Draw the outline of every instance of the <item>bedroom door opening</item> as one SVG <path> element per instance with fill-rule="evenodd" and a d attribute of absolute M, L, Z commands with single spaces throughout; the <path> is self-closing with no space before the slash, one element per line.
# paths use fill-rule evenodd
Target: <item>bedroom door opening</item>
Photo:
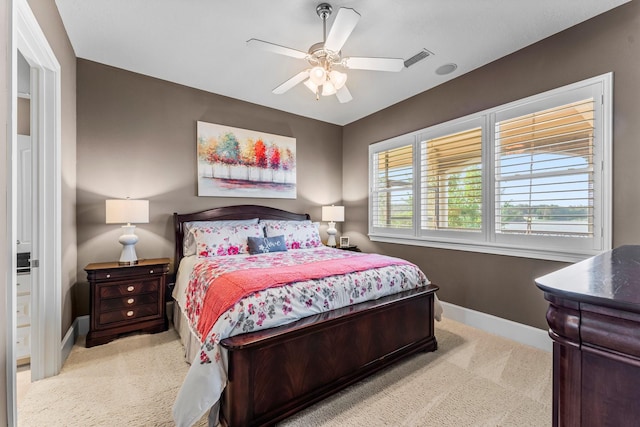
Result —
<path fill-rule="evenodd" d="M 26 0 L 14 0 L 11 4 L 14 18 L 11 32 L 13 37 L 11 61 L 12 65 L 11 89 L 9 93 L 15 107 L 18 95 L 18 56 L 22 56 L 28 65 L 30 77 L 30 123 L 32 200 L 31 243 L 30 250 L 31 294 L 29 299 L 31 312 L 30 327 L 30 364 L 32 381 L 59 374 L 61 366 L 61 169 L 61 108 L 60 95 L 61 89 L 60 66 L 48 42 Z M 9 426 L 17 425 L 16 396 L 16 355 L 17 323 L 10 319 L 7 334 L 9 343 L 13 343 L 8 351 L 7 364 L 7 413 Z M 18 176 L 17 157 L 19 140 L 16 127 L 11 127 L 10 152 L 14 154 L 9 165 L 8 187 L 12 193 L 17 192 Z M 12 204 L 6 208 L 10 224 L 8 236 L 11 240 L 11 256 L 17 259 L 19 250 L 18 244 L 17 197 L 12 195 Z M 18 307 L 16 287 L 18 274 L 14 274 L 7 309 L 8 313 L 16 313 Z"/>

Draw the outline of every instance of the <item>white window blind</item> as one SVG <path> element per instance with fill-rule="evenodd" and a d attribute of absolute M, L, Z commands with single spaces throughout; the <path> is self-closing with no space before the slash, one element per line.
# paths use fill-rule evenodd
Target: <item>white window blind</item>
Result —
<path fill-rule="evenodd" d="M 582 237 L 594 237 L 594 99 L 586 99 L 579 101 L 502 121 L 495 123 L 496 159 L 496 233 Z"/>
<path fill-rule="evenodd" d="M 370 145 L 370 190 L 369 237 L 377 241 L 574 262 L 611 248 L 612 232 L 611 172 L 612 166 L 612 74 L 609 73 L 390 139 Z"/>
<path fill-rule="evenodd" d="M 482 221 L 482 129 L 479 127 L 426 140 L 420 143 L 421 155 L 422 186 L 421 209 L 422 214 L 421 230 L 481 231 Z"/>
<path fill-rule="evenodd" d="M 413 230 L 413 185 L 414 181 L 413 154 L 413 145 L 410 144 L 374 153 L 372 160 L 372 221 L 374 227 L 379 228 Z"/>

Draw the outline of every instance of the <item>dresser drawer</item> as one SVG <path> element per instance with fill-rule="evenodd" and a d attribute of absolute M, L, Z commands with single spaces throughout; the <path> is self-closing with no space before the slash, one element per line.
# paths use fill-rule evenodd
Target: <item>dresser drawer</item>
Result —
<path fill-rule="evenodd" d="M 31 336 L 30 331 L 30 326 L 26 326 L 24 327 L 18 327 L 16 330 L 16 344 L 15 348 L 16 354 L 16 358 L 19 359 L 30 356 L 30 341 Z"/>
<path fill-rule="evenodd" d="M 144 317 L 154 316 L 159 314 L 159 308 L 158 304 L 147 304 L 119 310 L 107 312 L 105 312 L 98 314 L 98 321 L 100 325 L 107 325 L 112 323 L 126 321 L 134 319 L 138 319 Z"/>
<path fill-rule="evenodd" d="M 115 298 L 130 295 L 137 295 L 147 293 L 157 292 L 159 287 L 160 280 L 156 278 L 155 279 L 134 281 L 129 281 L 125 283 L 118 283 L 97 285 L 100 298 Z"/>
<path fill-rule="evenodd" d="M 157 303 L 158 299 L 158 292 L 153 293 L 131 295 L 119 298 L 112 298 L 101 300 L 99 310 L 101 312 L 112 311 L 117 309 L 137 307 L 138 306 L 148 304 Z"/>
<path fill-rule="evenodd" d="M 17 325 L 18 327 L 22 326 L 26 326 L 30 325 L 31 315 L 31 295 L 23 295 L 17 297 L 16 305 Z"/>
<path fill-rule="evenodd" d="M 31 290 L 31 274 L 18 274 L 17 277 L 16 287 L 17 295 L 29 294 Z"/>

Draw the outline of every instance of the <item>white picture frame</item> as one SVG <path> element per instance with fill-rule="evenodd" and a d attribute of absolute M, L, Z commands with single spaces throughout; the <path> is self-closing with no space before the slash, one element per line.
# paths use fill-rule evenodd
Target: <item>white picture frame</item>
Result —
<path fill-rule="evenodd" d="M 341 236 L 340 239 L 340 247 L 349 247 L 350 245 L 349 237 L 347 236 Z"/>

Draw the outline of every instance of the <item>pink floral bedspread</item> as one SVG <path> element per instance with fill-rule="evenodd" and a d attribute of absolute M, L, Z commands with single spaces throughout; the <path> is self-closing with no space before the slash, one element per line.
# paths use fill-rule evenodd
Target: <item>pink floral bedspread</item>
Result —
<path fill-rule="evenodd" d="M 394 265 L 318 279 L 302 281 L 257 292 L 239 301 L 219 317 L 206 337 L 198 337 L 203 344 L 198 358 L 193 362 L 176 400 L 173 410 L 174 420 L 178 426 L 190 426 L 201 418 L 209 408 L 217 412 L 219 408 L 217 403 L 226 384 L 226 352 L 219 344 L 222 339 L 247 332 L 279 326 L 315 314 L 427 285 L 429 281 L 417 266 L 404 261 L 399 265 Z M 187 290 L 185 312 L 194 332 L 202 311 L 202 302 L 214 278 L 222 274 L 243 269 L 252 269 L 295 265 L 340 258 L 366 256 L 360 253 L 321 247 L 247 256 L 226 256 L 203 259 L 195 264 Z"/>

